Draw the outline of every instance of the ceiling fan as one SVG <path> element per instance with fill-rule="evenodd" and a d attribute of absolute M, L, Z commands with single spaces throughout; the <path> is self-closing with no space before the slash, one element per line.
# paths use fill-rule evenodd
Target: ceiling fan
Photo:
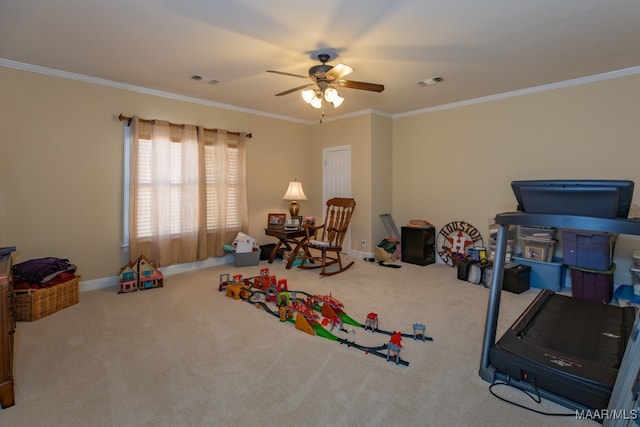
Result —
<path fill-rule="evenodd" d="M 326 63 L 331 59 L 329 54 L 324 53 L 318 55 L 318 59 L 322 64 L 310 67 L 307 76 L 272 70 L 267 70 L 267 72 L 291 76 L 305 79 L 309 79 L 313 82 L 278 93 L 274 96 L 281 96 L 302 90 L 302 96 L 304 100 L 314 108 L 321 108 L 323 104 L 323 99 L 330 103 L 336 108 L 345 100 L 338 93 L 334 86 L 337 85 L 341 87 L 377 92 L 382 92 L 384 89 L 384 85 L 350 80 L 345 80 L 342 78 L 355 70 L 351 67 L 344 64 L 339 64 L 332 66 Z"/>

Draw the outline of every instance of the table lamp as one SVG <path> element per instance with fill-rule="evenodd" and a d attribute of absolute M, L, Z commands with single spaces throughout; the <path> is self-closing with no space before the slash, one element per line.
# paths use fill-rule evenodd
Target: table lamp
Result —
<path fill-rule="evenodd" d="M 283 195 L 283 200 L 287 200 L 291 201 L 289 208 L 290 214 L 292 218 L 299 217 L 299 206 L 296 200 L 308 200 L 303 190 L 301 182 L 297 181 L 295 178 L 294 181 L 289 182 L 288 188 L 284 196 Z"/>

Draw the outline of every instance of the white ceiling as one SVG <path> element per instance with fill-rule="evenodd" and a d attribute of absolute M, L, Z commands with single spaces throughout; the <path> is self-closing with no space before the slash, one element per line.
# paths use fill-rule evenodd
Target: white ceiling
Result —
<path fill-rule="evenodd" d="M 640 66 L 640 0 L 321 0 L 233 0 L 0 0 L 0 64 L 21 67 L 26 64 L 177 94 L 303 121 L 317 121 L 321 113 L 303 102 L 298 92 L 278 97 L 274 94 L 305 84 L 308 80 L 264 72 L 268 69 L 303 75 L 317 62 L 317 53 L 332 53 L 330 64 L 345 63 L 356 69 L 346 79 L 384 84 L 385 90 L 379 93 L 343 88 L 339 90 L 346 100 L 338 109 L 326 108 L 327 118 L 371 109 L 393 115 L 621 70 Z M 437 85 L 420 87 L 415 82 L 440 75 L 445 81 Z M 191 80 L 193 74 L 220 81 L 214 85 Z"/>

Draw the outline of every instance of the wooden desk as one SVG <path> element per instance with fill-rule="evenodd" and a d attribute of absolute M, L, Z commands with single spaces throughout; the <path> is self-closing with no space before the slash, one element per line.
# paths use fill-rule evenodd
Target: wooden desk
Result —
<path fill-rule="evenodd" d="M 290 269 L 297 253 L 302 246 L 302 243 L 307 240 L 306 230 L 304 229 L 292 231 L 287 231 L 283 229 L 279 229 L 265 228 L 265 235 L 276 237 L 278 242 L 272 251 L 268 261 L 268 263 L 273 263 L 279 249 L 284 246 L 290 252 L 287 260 L 286 269 Z"/>

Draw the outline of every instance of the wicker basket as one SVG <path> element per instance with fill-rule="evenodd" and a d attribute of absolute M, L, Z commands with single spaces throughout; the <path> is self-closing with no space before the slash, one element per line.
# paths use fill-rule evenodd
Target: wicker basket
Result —
<path fill-rule="evenodd" d="M 79 281 L 79 276 L 68 281 L 43 289 L 14 290 L 14 303 L 16 320 L 21 321 L 34 321 L 54 313 L 60 310 L 75 304 L 79 301 L 78 291 Z"/>

